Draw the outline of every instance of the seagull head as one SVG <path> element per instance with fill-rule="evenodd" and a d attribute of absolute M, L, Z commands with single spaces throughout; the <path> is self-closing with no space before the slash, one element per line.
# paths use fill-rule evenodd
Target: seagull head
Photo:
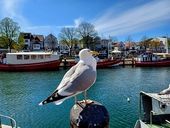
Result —
<path fill-rule="evenodd" d="M 93 66 L 91 67 L 96 67 L 96 62 L 97 64 L 96 60 L 92 55 L 92 51 L 88 49 L 82 49 L 79 53 L 80 60 L 87 64 Z"/>
<path fill-rule="evenodd" d="M 82 49 L 79 53 L 80 60 L 81 58 L 82 60 L 92 56 L 91 50 L 87 49 Z"/>

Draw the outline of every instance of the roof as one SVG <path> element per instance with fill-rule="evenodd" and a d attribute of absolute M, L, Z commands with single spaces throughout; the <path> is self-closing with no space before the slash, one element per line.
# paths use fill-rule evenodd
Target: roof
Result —
<path fill-rule="evenodd" d="M 39 55 L 48 55 L 53 53 L 51 52 L 18 52 L 16 53 L 7 53 L 7 55 L 36 55 L 34 54 Z"/>
<path fill-rule="evenodd" d="M 42 42 L 44 41 L 44 36 L 42 35 L 32 35 L 34 39 L 36 38 L 40 39 L 38 40 Z"/>
<path fill-rule="evenodd" d="M 145 95 L 150 97 L 154 99 L 167 105 L 170 106 L 170 94 L 160 95 L 157 93 L 147 93 L 142 91 L 141 93 L 140 91 L 140 95 Z"/>
<path fill-rule="evenodd" d="M 112 53 L 121 53 L 121 51 L 117 50 L 113 50 Z"/>

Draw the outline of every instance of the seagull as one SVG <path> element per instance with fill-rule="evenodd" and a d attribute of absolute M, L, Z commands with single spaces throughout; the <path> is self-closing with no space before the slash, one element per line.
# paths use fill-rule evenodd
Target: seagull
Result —
<path fill-rule="evenodd" d="M 57 105 L 60 105 L 65 100 L 84 92 L 85 103 L 86 101 L 86 91 L 95 83 L 97 74 L 96 69 L 96 67 L 97 63 L 95 59 L 92 55 L 92 52 L 88 49 L 82 49 L 79 53 L 79 57 L 80 59 L 78 63 L 67 71 L 60 83 L 56 89 L 52 94 L 39 104 L 40 105 L 42 105 L 53 102 Z M 76 101 L 76 96 L 75 99 Z"/>
<path fill-rule="evenodd" d="M 127 98 L 127 102 L 130 102 L 130 98 L 128 96 Z"/>
<path fill-rule="evenodd" d="M 159 93 L 159 95 L 170 94 L 170 83 L 169 86 L 167 89 L 165 89 Z"/>

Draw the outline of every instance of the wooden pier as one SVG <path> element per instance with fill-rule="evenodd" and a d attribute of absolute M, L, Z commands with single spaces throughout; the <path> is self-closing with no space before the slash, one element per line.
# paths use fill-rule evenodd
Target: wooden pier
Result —
<path fill-rule="evenodd" d="M 135 66 L 135 59 L 133 58 L 130 58 L 126 59 L 122 59 L 122 66 L 133 66 L 131 67 Z"/>
<path fill-rule="evenodd" d="M 121 63 L 119 64 L 124 67 L 125 66 L 130 66 L 134 67 L 135 65 L 135 59 L 133 58 L 124 58 L 126 59 L 122 59 Z M 75 59 L 66 59 L 62 60 L 62 61 L 60 65 L 60 67 L 64 68 L 71 67 L 74 65 L 75 65 L 74 60 Z"/>

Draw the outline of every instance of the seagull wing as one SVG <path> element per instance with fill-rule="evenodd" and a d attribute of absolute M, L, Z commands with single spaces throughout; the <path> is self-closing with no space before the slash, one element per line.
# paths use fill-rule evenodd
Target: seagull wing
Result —
<path fill-rule="evenodd" d="M 69 80 L 71 76 L 75 73 L 76 69 L 79 64 L 78 62 L 77 64 L 70 68 L 66 73 L 60 83 L 56 90 L 58 90 L 64 86 L 62 85 L 66 85 L 65 84 L 68 80 L 68 78 Z"/>
<path fill-rule="evenodd" d="M 79 63 L 74 67 L 72 68 L 73 70 L 70 69 L 69 72 L 67 72 L 60 84 L 58 88 L 45 100 L 40 103 L 40 105 L 41 105 L 52 102 L 62 103 L 64 100 L 69 98 L 73 96 L 86 90 L 92 86 L 96 79 L 96 71 L 93 70 L 92 67 L 87 65 L 83 63 Z"/>

